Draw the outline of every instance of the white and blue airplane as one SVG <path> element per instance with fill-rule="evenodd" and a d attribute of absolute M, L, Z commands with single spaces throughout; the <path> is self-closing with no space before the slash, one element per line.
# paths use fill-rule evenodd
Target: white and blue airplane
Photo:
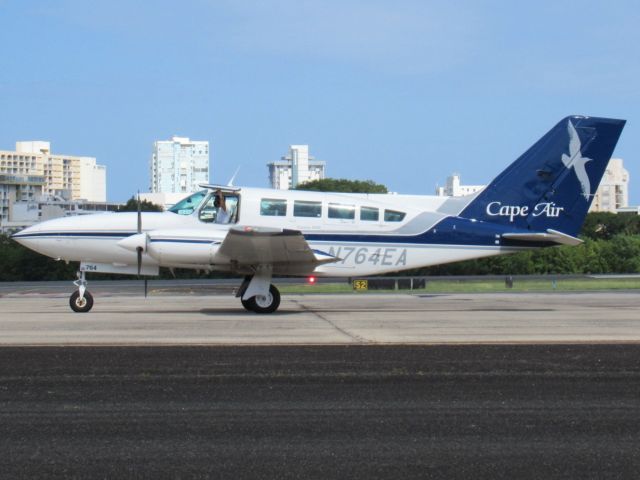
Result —
<path fill-rule="evenodd" d="M 191 195 L 164 213 L 113 213 L 61 218 L 40 223 L 14 234 L 13 238 L 26 247 L 59 260 L 80 262 L 76 291 L 70 296 L 70 307 L 77 312 L 87 312 L 93 307 L 93 298 L 87 289 L 86 272 L 157 275 L 160 267 L 229 272 L 245 277 L 237 293 L 245 309 L 258 313 L 275 312 L 280 304 L 280 291 L 271 283 L 273 275 L 350 277 L 380 274 L 555 245 L 579 245 L 577 235 L 624 126 L 625 120 L 578 116 L 571 116 L 562 120 L 480 192 L 463 197 L 374 194 L 353 194 L 229 187 L 203 185 L 204 190 Z"/>

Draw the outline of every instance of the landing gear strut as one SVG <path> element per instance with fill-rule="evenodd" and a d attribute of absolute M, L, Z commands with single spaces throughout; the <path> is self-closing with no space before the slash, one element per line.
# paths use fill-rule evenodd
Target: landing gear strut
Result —
<path fill-rule="evenodd" d="M 70 296 L 69 303 L 71 308 L 74 312 L 83 313 L 90 311 L 94 304 L 93 298 L 89 291 L 86 290 L 87 283 L 84 270 L 77 273 L 78 280 L 74 281 L 74 284 L 79 288 Z"/>

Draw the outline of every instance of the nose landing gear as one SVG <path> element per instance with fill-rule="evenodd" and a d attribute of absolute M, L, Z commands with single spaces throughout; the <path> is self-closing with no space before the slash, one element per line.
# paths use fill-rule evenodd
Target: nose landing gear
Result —
<path fill-rule="evenodd" d="M 74 285 L 78 286 L 78 290 L 74 291 L 70 297 L 69 302 L 71 308 L 74 312 L 83 313 L 87 312 L 91 310 L 94 302 L 93 297 L 86 289 L 87 283 L 84 270 L 77 273 L 78 280 L 74 281 Z"/>

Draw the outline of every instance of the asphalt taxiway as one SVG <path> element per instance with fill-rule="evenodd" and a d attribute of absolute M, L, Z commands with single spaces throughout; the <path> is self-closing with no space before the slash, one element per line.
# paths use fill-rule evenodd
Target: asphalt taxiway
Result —
<path fill-rule="evenodd" d="M 82 314 L 71 312 L 66 294 L 33 292 L 4 294 L 0 301 L 0 345 L 232 345 L 255 344 L 279 345 L 300 344 L 402 344 L 640 342 L 640 294 L 636 292 L 466 294 L 435 295 L 399 294 L 283 295 L 280 309 L 275 314 L 259 315 L 245 311 L 230 291 L 217 295 L 177 295 L 169 291 L 144 298 L 140 294 L 122 295 L 117 292 L 95 292 L 95 306 L 91 312 Z"/>
<path fill-rule="evenodd" d="M 0 469 L 2 478 L 258 478 L 299 479 L 357 478 L 419 479 L 430 478 L 551 479 L 558 478 L 603 479 L 636 478 L 640 467 L 640 345 L 538 345 L 374 346 L 349 345 L 343 346 L 145 347 L 0 347 Z"/>
<path fill-rule="evenodd" d="M 95 289 L 95 308 L 85 315 L 70 312 L 66 291 L 30 285 L 0 293 L 0 472 L 7 478 L 455 478 L 636 478 L 640 465 L 640 302 L 638 292 L 414 295 L 410 294 L 284 295 L 280 310 L 268 316 L 245 312 L 226 285 L 177 292 L 168 287 L 142 298 L 139 284 Z"/>

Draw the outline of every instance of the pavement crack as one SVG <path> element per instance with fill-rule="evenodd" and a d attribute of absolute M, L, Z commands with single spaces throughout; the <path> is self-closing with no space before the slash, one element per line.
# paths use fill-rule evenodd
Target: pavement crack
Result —
<path fill-rule="evenodd" d="M 297 300 L 293 300 L 293 302 L 300 306 L 304 311 L 312 314 L 321 320 L 333 327 L 334 329 L 358 343 L 365 344 L 375 343 L 359 335 L 352 333 L 341 327 L 331 320 L 314 310 L 313 310 Z"/>

